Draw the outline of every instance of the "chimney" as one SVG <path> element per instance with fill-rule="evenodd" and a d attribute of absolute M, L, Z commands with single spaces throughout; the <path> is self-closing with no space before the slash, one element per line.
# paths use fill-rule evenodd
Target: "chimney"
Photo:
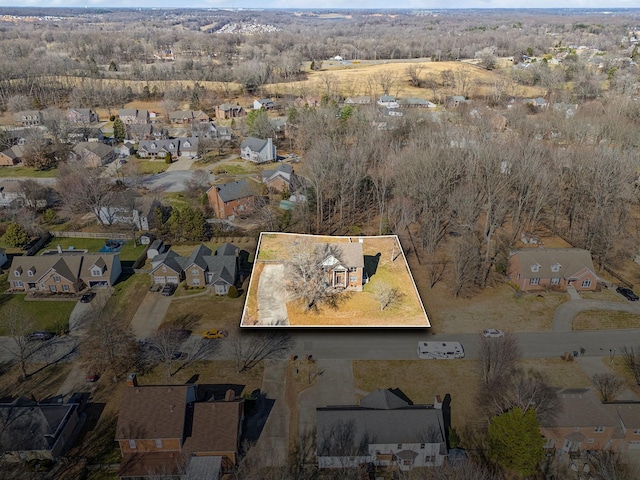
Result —
<path fill-rule="evenodd" d="M 433 407 L 436 409 L 442 409 L 442 405 L 443 403 L 440 395 L 436 395 Z"/>
<path fill-rule="evenodd" d="M 127 377 L 126 383 L 127 387 L 138 387 L 137 377 L 137 373 L 129 373 Z"/>
<path fill-rule="evenodd" d="M 225 393 L 225 401 L 234 401 L 235 399 L 235 394 L 234 390 L 230 389 L 228 389 Z"/>
<path fill-rule="evenodd" d="M 63 252 L 62 248 L 60 244 L 57 245 L 57 250 L 59 254 L 62 254 Z"/>

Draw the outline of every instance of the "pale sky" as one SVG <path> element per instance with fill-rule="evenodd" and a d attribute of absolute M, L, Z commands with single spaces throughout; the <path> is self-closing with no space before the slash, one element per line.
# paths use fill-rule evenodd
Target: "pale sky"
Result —
<path fill-rule="evenodd" d="M 343 0 L 319 0 L 312 2 L 305 0 L 186 0 L 178 2 L 174 0 L 0 0 L 0 6 L 71 7 L 107 7 L 150 8 L 154 7 L 207 8 L 300 8 L 363 9 L 390 8 L 390 0 L 351 0 L 347 2 Z M 607 3 L 600 0 L 537 0 L 533 2 L 529 0 L 400 0 L 392 3 L 394 8 L 437 9 L 450 8 L 601 8 L 640 8 L 640 0 L 613 0 Z"/>

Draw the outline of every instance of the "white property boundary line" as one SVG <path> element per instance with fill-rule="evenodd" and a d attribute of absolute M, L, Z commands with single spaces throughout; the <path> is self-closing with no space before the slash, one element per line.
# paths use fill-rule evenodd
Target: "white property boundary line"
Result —
<path fill-rule="evenodd" d="M 306 329 L 329 328 L 351 328 L 355 329 L 380 328 L 384 329 L 389 328 L 407 328 L 411 329 L 432 327 L 420 295 L 400 241 L 397 235 L 364 236 L 360 235 L 341 236 L 319 235 L 290 233 L 274 232 L 261 232 L 259 238 L 253 264 L 254 270 L 258 263 L 258 259 L 260 251 L 263 235 L 291 236 L 309 238 L 326 238 L 355 240 L 364 239 L 393 238 L 399 247 L 399 254 L 402 254 L 405 267 L 409 275 L 415 293 L 426 322 L 424 325 L 403 325 L 399 324 L 389 325 L 285 325 L 278 326 L 270 325 L 244 325 L 243 322 L 247 313 L 247 305 L 250 291 L 252 291 L 254 280 L 253 270 L 252 272 L 246 295 L 240 323 L 240 327 L 249 329 L 258 328 L 289 328 L 293 329 L 302 328 Z M 256 303 L 257 301 L 257 290 L 256 292 Z"/>

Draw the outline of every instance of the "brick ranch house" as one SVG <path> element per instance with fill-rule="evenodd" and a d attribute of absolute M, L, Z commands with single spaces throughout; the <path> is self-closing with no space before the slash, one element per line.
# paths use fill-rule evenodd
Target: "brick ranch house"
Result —
<path fill-rule="evenodd" d="M 327 282 L 329 287 L 358 291 L 362 291 L 363 285 L 364 260 L 362 244 L 358 242 L 352 243 L 337 243 L 319 244 L 319 248 L 326 248 L 327 255 L 322 263 L 323 268 L 327 271 Z"/>
<path fill-rule="evenodd" d="M 543 248 L 532 248 L 515 251 L 509 258 L 507 273 L 508 279 L 522 291 L 530 292 L 544 290 L 550 288 L 555 288 L 565 291 L 568 286 L 572 286 L 578 291 L 592 291 L 596 289 L 598 278 L 596 274 L 591 255 L 587 250 L 572 248 L 547 249 Z"/>

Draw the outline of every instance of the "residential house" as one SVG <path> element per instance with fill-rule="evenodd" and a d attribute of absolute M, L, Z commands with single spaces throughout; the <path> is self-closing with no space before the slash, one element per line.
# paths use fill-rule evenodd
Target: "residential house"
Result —
<path fill-rule="evenodd" d="M 416 405 L 398 389 L 378 389 L 362 398 L 358 405 L 341 405 L 316 408 L 317 440 L 317 456 L 319 469 L 327 469 L 364 466 L 408 471 L 416 467 L 433 467 L 443 465 L 447 455 L 447 439 L 450 423 L 449 394 L 442 403 L 437 396 L 434 405 Z"/>
<path fill-rule="evenodd" d="M 255 203 L 255 197 L 253 192 L 246 180 L 241 180 L 223 184 L 213 185 L 207 191 L 209 203 L 215 214 L 220 219 L 234 220 L 236 216 L 247 215 L 253 211 Z"/>
<path fill-rule="evenodd" d="M 66 115 L 67 121 L 71 124 L 79 124 L 77 123 L 87 124 L 99 122 L 99 116 L 94 110 L 90 109 L 68 109 Z"/>
<path fill-rule="evenodd" d="M 364 260 L 362 244 L 358 242 L 343 242 L 339 243 L 323 243 L 316 245 L 323 250 L 325 255 L 322 264 L 327 273 L 327 283 L 329 287 L 358 291 L 362 291 L 364 276 Z"/>
<path fill-rule="evenodd" d="M 55 459 L 62 455 L 72 444 L 78 430 L 82 425 L 82 421 L 78 411 L 79 403 L 51 403 L 45 402 L 39 403 L 21 397 L 9 403 L 0 403 L 0 459 L 9 462 L 19 462 L 33 460 Z"/>
<path fill-rule="evenodd" d="M 244 399 L 236 399 L 233 391 L 229 389 L 223 399 L 210 398 L 202 400 L 203 392 L 195 385 L 138 385 L 135 374 L 130 374 L 122 394 L 115 438 L 121 450 L 122 460 L 118 475 L 120 479 L 134 478 L 138 479 L 155 478 L 159 475 L 165 475 L 175 479 L 185 480 L 195 478 L 218 479 L 222 473 L 231 471 L 237 464 L 244 411 Z M 206 476 L 191 477 L 190 475 L 204 468 Z"/>
<path fill-rule="evenodd" d="M 228 103 L 224 103 L 217 106 L 216 109 L 216 118 L 221 119 L 228 119 L 242 117 L 246 116 L 246 111 L 239 105 L 233 105 Z"/>
<path fill-rule="evenodd" d="M 12 179 L 4 179 L 0 181 L 0 207 L 5 208 L 13 207 L 20 208 L 24 206 L 27 202 L 24 194 L 24 190 L 21 184 L 20 180 Z M 46 206 L 46 203 L 43 205 L 39 203 L 38 207 L 42 207 Z"/>
<path fill-rule="evenodd" d="M 22 158 L 24 154 L 24 147 L 17 145 L 15 145 L 1 152 L 0 153 L 0 166 L 14 166 L 22 163 Z"/>
<path fill-rule="evenodd" d="M 554 418 L 541 420 L 541 433 L 546 440 L 545 449 L 550 452 L 559 449 L 571 456 L 579 456 L 582 450 L 614 450 L 619 451 L 631 448 L 640 448 L 640 425 L 638 421 L 640 412 L 640 403 L 626 404 L 603 404 L 593 388 L 560 388 L 557 393 L 560 404 Z M 634 419 L 629 426 L 625 427 L 623 417 Z"/>
<path fill-rule="evenodd" d="M 265 109 L 266 110 L 274 108 L 274 103 L 271 99 L 267 98 L 262 98 L 264 99 L 258 99 L 254 100 L 253 104 L 253 108 L 257 110 L 261 109 Z"/>
<path fill-rule="evenodd" d="M 155 129 L 152 124 L 129 124 L 125 126 L 126 134 L 127 139 L 135 142 L 139 142 L 143 140 L 154 139 L 162 139 L 166 138 L 165 132 L 161 129 Z"/>
<path fill-rule="evenodd" d="M 389 108 L 390 109 L 399 108 L 399 105 L 394 96 L 388 95 L 383 95 L 378 99 L 377 104 L 383 107 Z"/>
<path fill-rule="evenodd" d="M 99 142 L 79 142 L 72 150 L 70 154 L 70 159 L 81 162 L 84 166 L 91 167 L 100 167 L 112 162 L 117 158 L 117 154 L 114 148 Z"/>
<path fill-rule="evenodd" d="M 147 110 L 141 109 L 120 109 L 119 113 L 119 117 L 125 125 L 140 124 L 148 124 L 150 120 L 149 113 Z"/>
<path fill-rule="evenodd" d="M 152 265 L 151 274 L 154 284 L 167 284 L 165 283 L 179 284 L 184 278 L 184 272 L 183 267 L 184 257 L 179 256 L 174 250 L 169 250 L 166 252 L 155 256 L 152 260 L 151 265 Z"/>
<path fill-rule="evenodd" d="M 530 99 L 526 99 L 525 98 L 524 103 L 536 111 L 540 111 L 545 109 L 549 106 L 545 98 L 541 97 L 537 97 L 537 98 Z"/>
<path fill-rule="evenodd" d="M 262 181 L 269 191 L 277 193 L 289 192 L 290 193 L 295 190 L 295 176 L 293 168 L 290 164 L 279 163 L 275 169 L 263 170 L 262 173 Z"/>
<path fill-rule="evenodd" d="M 566 290 L 568 286 L 572 286 L 579 291 L 592 291 L 596 289 L 598 279 L 595 270 L 590 253 L 586 250 L 574 248 L 560 248 L 556 249 L 536 248 L 525 248 L 514 252 L 509 258 L 508 262 L 507 275 L 510 281 L 522 291 L 538 291 L 550 288 L 556 288 L 562 290 Z"/>
<path fill-rule="evenodd" d="M 189 257 L 182 261 L 186 284 L 192 287 L 202 287 L 206 285 L 213 285 L 215 293 L 219 295 L 226 295 L 230 287 L 236 284 L 238 278 L 239 264 L 239 249 L 232 244 L 226 243 L 216 250 L 215 255 L 211 255 L 211 251 L 208 247 L 201 245 L 195 249 Z"/>
<path fill-rule="evenodd" d="M 321 97 L 306 95 L 308 96 L 302 97 L 297 97 L 294 102 L 294 105 L 299 108 L 313 108 L 321 106 Z"/>
<path fill-rule="evenodd" d="M 457 96 L 450 96 L 446 98 L 446 103 L 448 107 L 452 108 L 456 108 L 463 105 L 464 105 L 470 102 L 466 99 L 466 97 L 459 95 L 455 95 Z"/>
<path fill-rule="evenodd" d="M 178 124 L 205 123 L 209 122 L 209 118 L 207 114 L 206 114 L 200 110 L 196 111 L 188 110 L 186 111 L 174 111 L 169 113 L 169 119 L 171 123 Z"/>
<path fill-rule="evenodd" d="M 67 140 L 69 143 L 88 142 L 104 142 L 104 133 L 101 127 L 93 127 L 88 124 L 77 124 L 69 128 L 67 132 Z"/>
<path fill-rule="evenodd" d="M 120 194 L 118 202 L 114 205 L 106 207 L 100 207 L 98 213 L 102 222 L 106 225 L 122 224 L 134 226 L 141 231 L 148 231 L 155 226 L 155 208 L 161 206 L 160 202 L 156 199 L 145 196 L 133 198 L 124 194 Z"/>
<path fill-rule="evenodd" d="M 173 159 L 181 156 L 193 156 L 197 155 L 198 145 L 198 137 L 191 137 L 189 138 L 178 138 L 163 140 L 144 140 L 139 142 L 138 149 L 138 154 L 141 158 L 156 157 L 164 158 L 168 152 Z"/>
<path fill-rule="evenodd" d="M 35 110 L 31 110 L 29 111 L 22 111 L 15 114 L 14 115 L 15 124 L 19 126 L 28 127 L 41 125 L 42 121 L 42 112 Z"/>
<path fill-rule="evenodd" d="M 122 271 L 119 255 L 108 253 L 89 253 L 75 252 L 71 254 L 57 253 L 47 255 L 31 256 L 14 256 L 7 276 L 11 290 L 18 291 L 48 293 L 76 293 L 87 287 L 113 286 L 116 282 Z"/>
<path fill-rule="evenodd" d="M 271 137 L 265 140 L 253 137 L 249 137 L 243 141 L 240 147 L 240 154 L 243 159 L 256 163 L 261 163 L 275 161 L 277 158 L 276 148 Z"/>
<path fill-rule="evenodd" d="M 370 105 L 371 103 L 371 97 L 369 96 L 358 96 L 356 97 L 350 97 L 348 98 L 344 101 L 345 105 Z"/>
<path fill-rule="evenodd" d="M 435 108 L 437 105 L 425 99 L 413 97 L 410 98 L 401 99 L 397 102 L 400 108 Z"/>

